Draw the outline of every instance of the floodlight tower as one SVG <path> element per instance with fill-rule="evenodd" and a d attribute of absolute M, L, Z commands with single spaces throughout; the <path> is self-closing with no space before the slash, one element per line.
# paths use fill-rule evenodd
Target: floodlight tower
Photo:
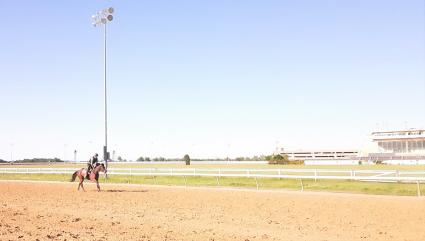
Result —
<path fill-rule="evenodd" d="M 113 19 L 114 8 L 110 7 L 97 12 L 96 14 L 92 15 L 92 19 L 93 21 L 92 23 L 94 27 L 102 26 L 103 24 L 104 30 L 104 125 L 105 137 L 105 141 L 103 149 L 103 159 L 105 162 L 106 170 L 108 166 L 108 164 L 109 154 L 107 150 L 107 100 L 106 69 L 106 56 L 107 51 L 106 38 L 106 27 L 107 23 L 112 21 Z"/>

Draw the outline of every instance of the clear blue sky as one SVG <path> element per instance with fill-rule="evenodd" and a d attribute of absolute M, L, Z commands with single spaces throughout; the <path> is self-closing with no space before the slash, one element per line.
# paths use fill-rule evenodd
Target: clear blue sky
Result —
<path fill-rule="evenodd" d="M 93 152 L 100 152 L 103 144 L 103 30 L 91 27 L 91 15 L 102 8 L 113 6 L 116 10 L 114 21 L 108 27 L 108 85 L 110 150 L 114 150 L 125 158 L 134 159 L 140 156 L 180 157 L 187 153 L 193 157 L 216 157 L 270 154 L 277 145 L 288 148 L 360 148 L 379 122 L 381 128 L 403 128 L 406 122 L 409 127 L 425 127 L 425 8 L 423 0 L 395 1 L 241 1 L 112 1 L 90 0 L 60 1 L 14 1 L 0 1 L 2 20 L 0 24 L 0 95 L 0 159 L 20 158 L 47 157 L 72 158 L 73 149 L 78 149 L 79 159 L 88 159 Z"/>

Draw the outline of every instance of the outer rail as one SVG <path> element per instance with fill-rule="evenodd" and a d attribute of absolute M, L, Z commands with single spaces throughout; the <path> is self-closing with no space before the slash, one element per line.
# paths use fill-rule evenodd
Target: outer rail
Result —
<path fill-rule="evenodd" d="M 186 183 L 186 177 L 216 177 L 219 185 L 219 177 L 232 177 L 255 178 L 258 187 L 258 178 L 297 179 L 301 181 L 301 188 L 303 191 L 303 186 L 302 181 L 307 179 L 312 180 L 348 180 L 378 182 L 398 182 L 417 183 L 418 196 L 420 196 L 420 191 L 419 184 L 425 182 L 425 170 L 415 170 L 409 171 L 405 170 L 401 171 L 397 170 L 366 170 L 322 169 L 238 169 L 226 168 L 222 169 L 206 168 L 109 168 L 108 175 L 135 176 L 179 176 L 184 177 Z M 73 168 L 0 168 L 0 174 L 71 174 L 77 170 Z"/>

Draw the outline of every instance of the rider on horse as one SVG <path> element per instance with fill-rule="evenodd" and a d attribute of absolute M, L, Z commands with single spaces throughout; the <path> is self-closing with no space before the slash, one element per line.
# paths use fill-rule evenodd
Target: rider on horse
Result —
<path fill-rule="evenodd" d="M 90 174 L 91 170 L 95 168 L 95 166 L 98 162 L 98 155 L 96 152 L 95 155 L 91 158 L 87 164 L 88 168 L 87 169 L 87 175 Z"/>
<path fill-rule="evenodd" d="M 87 171 L 84 167 L 79 170 L 74 172 L 71 179 L 71 182 L 75 181 L 75 180 L 77 176 L 80 180 L 80 184 L 79 182 L 78 190 L 79 190 L 81 186 L 85 192 L 84 188 L 83 183 L 85 179 L 92 181 L 95 181 L 97 186 L 98 191 L 100 191 L 99 180 L 98 182 L 99 176 L 99 172 L 102 172 L 106 174 L 106 169 L 104 164 L 99 164 L 98 161 L 98 154 L 96 154 L 89 160 L 88 165 Z M 89 175 L 89 171 L 93 174 L 94 175 Z"/>

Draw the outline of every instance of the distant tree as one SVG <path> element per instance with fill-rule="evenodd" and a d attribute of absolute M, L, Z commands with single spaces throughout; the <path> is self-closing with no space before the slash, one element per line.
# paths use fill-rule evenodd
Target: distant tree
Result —
<path fill-rule="evenodd" d="M 63 162 L 63 160 L 61 160 L 58 158 L 32 158 L 34 159 L 29 159 L 17 160 L 14 162 L 19 163 L 30 163 L 45 162 L 49 162 L 47 163 L 54 162 Z"/>
<path fill-rule="evenodd" d="M 289 164 L 289 160 L 287 155 L 283 155 L 277 154 L 279 155 L 274 155 L 266 156 L 265 158 L 268 162 L 270 164 L 278 164 L 282 165 L 285 164 Z"/>
<path fill-rule="evenodd" d="M 152 159 L 152 161 L 157 162 L 163 162 L 167 160 L 163 157 L 156 157 Z"/>
<path fill-rule="evenodd" d="M 188 154 L 186 154 L 185 156 L 184 154 L 183 161 L 184 161 L 186 165 L 190 165 L 190 158 Z"/>
<path fill-rule="evenodd" d="M 123 161 L 122 157 L 120 156 L 118 156 L 117 159 L 119 162 Z"/>
<path fill-rule="evenodd" d="M 147 162 L 151 162 L 151 159 L 149 157 L 145 157 L 145 161 Z"/>
<path fill-rule="evenodd" d="M 140 162 L 144 162 L 145 161 L 144 157 L 140 157 L 135 161 Z"/>

